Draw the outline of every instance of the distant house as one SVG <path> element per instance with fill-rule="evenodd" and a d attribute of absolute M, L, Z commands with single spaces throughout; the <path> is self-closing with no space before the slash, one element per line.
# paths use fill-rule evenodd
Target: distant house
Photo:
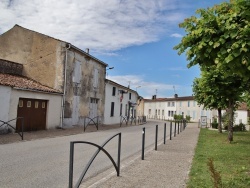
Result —
<path fill-rule="evenodd" d="M 173 120 L 175 114 L 179 115 L 183 115 L 184 117 L 189 116 L 191 117 L 191 121 L 197 122 L 200 120 L 201 116 L 206 116 L 207 120 L 208 123 L 212 117 L 213 117 L 215 112 L 213 111 L 203 109 L 203 106 L 198 106 L 193 96 L 189 96 L 179 97 L 176 94 L 175 97 L 169 98 L 156 98 L 156 96 L 151 99 L 143 99 L 144 103 L 144 114 L 147 118 L 152 119 Z"/>
<path fill-rule="evenodd" d="M 22 120 L 24 124 L 23 130 L 26 131 L 40 130 L 54 128 L 60 124 L 61 104 L 62 97 L 62 93 L 57 90 L 41 84 L 29 78 L 22 76 L 23 69 L 23 65 L 8 61 L 0 59 L 0 121 L 7 122 L 18 117 L 25 117 L 24 120 L 20 119 L 9 122 L 9 124 L 16 128 L 18 131 L 22 131 Z M 6 131 L 6 124 L 0 127 L 0 132 Z M 0 122 L 0 126 L 4 123 Z"/>
<path fill-rule="evenodd" d="M 242 123 L 246 125 L 247 123 L 248 125 L 248 117 L 250 117 L 249 111 L 246 103 L 240 103 L 239 107 L 237 109 L 234 114 L 235 122 L 233 123 L 238 124 Z M 223 114 L 227 111 L 223 110 L 222 113 Z"/>
<path fill-rule="evenodd" d="M 137 112 L 138 104 L 138 100 L 139 96 L 137 92 L 127 87 L 121 85 L 113 81 L 106 79 L 106 82 L 105 105 L 104 124 L 119 124 L 122 118 L 128 119 L 135 118 L 139 115 Z"/>
<path fill-rule="evenodd" d="M 156 96 L 153 96 L 152 99 L 143 99 L 144 109 L 144 115 L 149 119 L 150 119 L 173 120 L 175 114 L 184 116 L 185 119 L 186 115 L 191 117 L 191 121 L 195 122 L 199 122 L 200 121 L 202 116 L 206 118 L 208 123 L 212 122 L 214 118 L 218 120 L 218 113 L 216 109 L 212 110 L 206 109 L 204 109 L 203 105 L 198 105 L 193 96 L 189 96 L 179 97 L 176 94 L 175 97 L 169 98 L 156 98 Z M 250 114 L 248 109 L 246 105 L 246 103 L 241 103 L 237 110 L 235 112 L 235 124 L 244 123 L 244 124 L 248 124 L 247 120 Z M 224 110 L 223 109 L 222 114 L 226 111 Z"/>
<path fill-rule="evenodd" d="M 90 55 L 88 50 L 84 51 L 69 43 L 22 27 L 18 25 L 16 25 L 8 31 L 0 35 L 0 59 L 18 63 L 23 66 L 23 76 L 36 81 L 42 85 L 62 93 L 60 122 L 59 125 L 60 127 L 80 124 L 85 117 L 104 117 L 105 87 L 105 77 L 107 64 Z M 20 102 L 23 96 L 16 100 Z M 53 112 L 51 111 L 47 111 L 47 115 Z M 17 118 L 13 113 L 13 117 L 8 118 Z"/>

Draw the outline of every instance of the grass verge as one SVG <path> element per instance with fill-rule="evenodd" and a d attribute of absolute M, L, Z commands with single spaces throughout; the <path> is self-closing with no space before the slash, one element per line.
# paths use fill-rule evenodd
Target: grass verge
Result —
<path fill-rule="evenodd" d="M 195 155 L 193 159 L 191 170 L 189 174 L 189 180 L 187 184 L 187 188 L 197 188 L 199 187 L 206 188 L 216 187 L 213 183 L 214 180 L 211 177 L 211 168 L 209 169 L 208 163 L 211 167 L 211 162 L 210 159 L 212 159 L 215 171 L 218 172 L 221 178 L 222 186 L 224 188 L 250 188 L 250 132 L 234 132 L 234 141 L 230 144 L 227 140 L 227 133 L 223 133 L 221 134 L 216 131 L 205 129 L 201 129 L 197 146 L 195 151 Z"/>

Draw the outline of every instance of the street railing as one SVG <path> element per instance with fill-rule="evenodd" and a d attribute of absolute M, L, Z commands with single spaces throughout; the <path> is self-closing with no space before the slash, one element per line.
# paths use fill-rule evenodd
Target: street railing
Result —
<path fill-rule="evenodd" d="M 74 145 L 77 144 L 86 144 L 94 146 L 98 148 L 96 152 L 94 153 L 92 157 L 89 161 L 85 168 L 74 187 L 76 187 L 78 188 L 82 182 L 83 179 L 92 163 L 101 150 L 102 151 L 108 156 L 115 168 L 118 176 L 120 175 L 120 166 L 121 148 L 121 133 L 117 133 L 108 139 L 100 146 L 94 143 L 85 141 L 74 141 L 70 142 L 70 155 L 69 174 L 69 188 L 72 188 L 73 186 L 73 175 L 74 157 Z M 112 157 L 104 148 L 105 145 L 116 136 L 118 136 L 118 151 L 117 162 L 116 164 L 114 160 Z"/>
<path fill-rule="evenodd" d="M 0 120 L 0 123 L 2 123 L 0 126 L 0 128 L 5 125 L 6 125 L 7 128 L 10 127 L 14 130 L 16 131 L 14 132 L 17 132 L 23 141 L 23 137 L 24 133 L 23 135 L 24 125 L 24 118 L 22 117 L 17 117 L 17 118 L 7 121 L 7 122 Z M 10 124 L 11 121 L 18 120 L 19 119 L 23 120 L 22 121 L 21 131 L 20 132 L 15 128 L 11 125 Z"/>

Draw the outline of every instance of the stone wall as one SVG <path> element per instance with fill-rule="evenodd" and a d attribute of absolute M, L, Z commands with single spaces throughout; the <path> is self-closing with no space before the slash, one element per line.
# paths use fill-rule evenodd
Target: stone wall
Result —
<path fill-rule="evenodd" d="M 16 63 L 9 61 L 1 59 L 0 60 L 0 73 L 9 74 L 22 75 L 23 67 L 23 65 L 21 64 Z"/>

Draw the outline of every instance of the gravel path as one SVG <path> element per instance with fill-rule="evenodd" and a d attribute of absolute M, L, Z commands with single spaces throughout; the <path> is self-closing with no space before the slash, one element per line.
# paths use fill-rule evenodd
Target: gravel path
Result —
<path fill-rule="evenodd" d="M 146 187 L 150 188 L 154 187 L 175 188 L 186 187 L 186 182 L 191 165 L 192 160 L 197 142 L 200 129 L 197 128 L 197 124 L 188 124 L 186 129 L 171 140 L 167 140 L 166 144 L 158 146 L 158 151 L 152 150 L 145 154 L 145 160 L 141 160 L 139 155 L 139 157 L 131 162 L 121 169 L 121 176 L 118 178 L 114 172 L 110 171 L 110 176 L 102 177 L 100 180 L 100 177 L 96 177 L 96 182 L 91 185 L 87 182 L 81 187 L 100 187 L 104 188 L 115 187 Z"/>

